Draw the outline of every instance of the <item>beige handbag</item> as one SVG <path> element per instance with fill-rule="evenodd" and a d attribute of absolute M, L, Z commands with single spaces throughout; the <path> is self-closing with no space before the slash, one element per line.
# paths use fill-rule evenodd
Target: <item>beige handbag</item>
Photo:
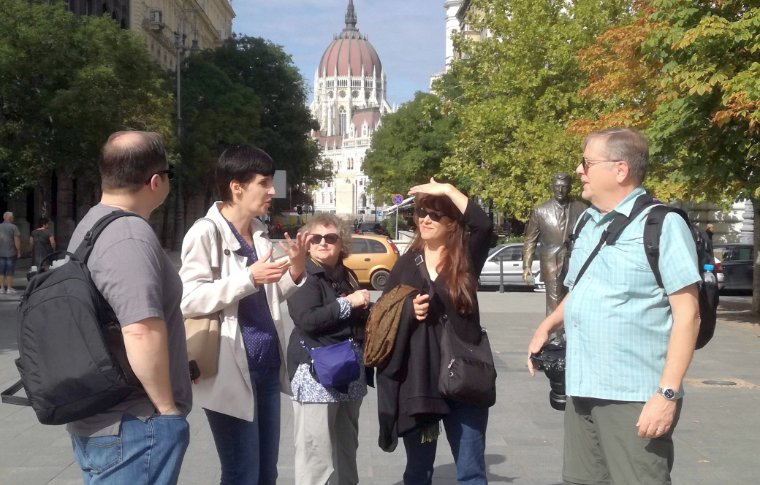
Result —
<path fill-rule="evenodd" d="M 222 310 L 213 314 L 184 319 L 188 358 L 192 372 L 194 361 L 201 379 L 211 377 L 217 374 L 220 343 L 220 327 L 222 315 Z M 215 232 L 218 255 L 216 262 L 218 267 L 212 267 L 213 280 L 218 280 L 221 276 L 221 270 L 222 248 L 221 235 L 214 221 L 207 218 L 202 218 L 195 222 L 206 220 L 213 224 Z"/>

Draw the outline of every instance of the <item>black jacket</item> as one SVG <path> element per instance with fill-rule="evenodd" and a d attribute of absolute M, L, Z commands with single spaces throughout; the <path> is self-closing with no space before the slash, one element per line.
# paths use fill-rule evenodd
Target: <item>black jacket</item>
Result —
<path fill-rule="evenodd" d="M 380 429 L 379 446 L 386 451 L 394 451 L 398 436 L 403 436 L 431 424 L 440 419 L 449 412 L 449 405 L 437 389 L 440 364 L 440 344 L 442 327 L 439 323 L 440 314 L 445 312 L 459 337 L 464 341 L 475 342 L 480 340 L 481 330 L 477 299 L 472 313 L 464 316 L 457 313 L 441 278 L 437 278 L 434 284 L 434 299 L 425 322 L 419 322 L 414 318 L 412 301 L 416 293 L 407 298 L 392 354 L 385 366 L 378 369 L 377 379 L 378 409 Z M 471 274 L 477 279 L 487 257 L 492 225 L 488 217 L 476 203 L 470 201 L 463 216 L 463 222 L 469 228 L 468 251 Z M 395 265 L 386 287 L 388 291 L 400 284 L 407 284 L 425 292 L 428 284 L 415 260 L 420 253 L 406 252 Z M 423 263 L 422 271 L 427 272 Z"/>
<path fill-rule="evenodd" d="M 352 309 L 351 316 L 344 320 L 339 320 L 340 306 L 337 300 L 338 296 L 345 296 L 345 286 L 341 288 L 329 280 L 324 269 L 307 257 L 306 264 L 307 279 L 287 301 L 288 309 L 295 326 L 291 334 L 287 351 L 287 366 L 289 377 L 292 381 L 299 364 L 310 362 L 310 357 L 301 344 L 301 339 L 310 348 L 338 343 L 353 338 L 360 346 L 363 342 L 364 328 L 366 323 L 367 311 L 363 309 Z M 346 272 L 353 274 L 347 267 Z"/>

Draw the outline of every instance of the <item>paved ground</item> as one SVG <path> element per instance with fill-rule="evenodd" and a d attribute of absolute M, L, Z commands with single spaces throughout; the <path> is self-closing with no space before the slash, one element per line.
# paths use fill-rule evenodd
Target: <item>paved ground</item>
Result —
<path fill-rule="evenodd" d="M 760 467 L 757 456 L 760 451 L 760 324 L 749 313 L 747 296 L 723 297 L 719 324 L 714 341 L 706 348 L 697 352 L 686 382 L 686 397 L 681 421 L 675 433 L 677 454 L 673 477 L 676 484 L 760 484 Z M 523 485 L 547 485 L 561 483 L 562 414 L 550 408 L 548 402 L 548 382 L 542 375 L 531 379 L 524 367 L 525 347 L 543 313 L 544 295 L 540 293 L 514 292 L 483 292 L 479 294 L 484 324 L 488 328 L 499 371 L 497 404 L 491 410 L 486 451 L 490 482 Z M 80 472 L 73 462 L 68 436 L 63 428 L 39 425 L 29 408 L 0 404 L 0 483 L 12 485 L 81 484 Z M 359 459 L 361 483 L 375 485 L 399 485 L 405 459 L 402 445 L 393 453 L 384 453 L 377 446 L 376 396 L 371 390 L 362 407 Z M 197 409 L 189 416 L 192 436 L 180 479 L 180 484 L 197 485 L 219 483 L 218 462 L 208 427 L 201 411 Z M 12 360 L 16 358 L 16 299 L 0 294 L 0 387 L 5 388 L 18 377 Z M 290 402 L 283 398 L 282 440 L 279 466 L 281 484 L 293 483 L 292 417 Z M 455 468 L 446 443 L 439 444 L 434 484 L 454 484 Z M 729 381 L 734 385 L 707 385 L 704 381 Z M 23 288 L 24 280 L 20 276 L 16 287 Z"/>

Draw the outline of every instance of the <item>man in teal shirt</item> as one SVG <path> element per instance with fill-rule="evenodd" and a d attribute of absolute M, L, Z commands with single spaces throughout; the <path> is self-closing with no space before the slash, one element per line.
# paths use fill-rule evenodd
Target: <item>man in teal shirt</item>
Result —
<path fill-rule="evenodd" d="M 669 484 L 674 455 L 672 433 L 677 422 L 682 402 L 682 382 L 691 360 L 699 327 L 697 284 L 699 280 L 695 247 L 689 228 L 680 216 L 670 213 L 665 217 L 660 242 L 660 268 L 664 288 L 658 285 L 648 263 L 643 244 L 643 232 L 648 209 L 637 215 L 623 231 L 615 244 L 603 246 L 582 277 L 578 278 L 579 271 L 599 241 L 604 231 L 617 214 L 629 215 L 637 198 L 646 193 L 641 187 L 648 157 L 648 143 L 640 132 L 629 128 L 614 128 L 590 134 L 584 142 L 584 155 L 575 171 L 583 185 L 582 197 L 593 204 L 586 212 L 591 216 L 575 243 L 565 284 L 571 291 L 555 311 L 539 325 L 528 348 L 529 355 L 540 351 L 550 333 L 564 326 L 567 335 L 565 437 L 563 480 L 571 484 L 626 483 Z M 534 370 L 529 357 L 528 366 L 532 375 Z"/>

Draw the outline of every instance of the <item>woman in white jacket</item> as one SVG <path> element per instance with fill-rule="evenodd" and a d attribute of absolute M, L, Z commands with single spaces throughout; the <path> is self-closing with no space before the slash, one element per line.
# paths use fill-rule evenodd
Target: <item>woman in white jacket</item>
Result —
<path fill-rule="evenodd" d="M 308 232 L 280 244 L 288 257 L 272 262 L 272 245 L 266 234 L 266 226 L 255 217 L 265 215 L 276 192 L 271 181 L 274 171 L 272 159 L 262 150 L 248 145 L 228 149 L 221 156 L 216 167 L 216 185 L 222 200 L 213 204 L 206 214 L 206 220 L 199 221 L 189 230 L 183 241 L 180 275 L 183 282 L 182 312 L 186 318 L 222 311 L 218 373 L 212 376 L 201 376 L 194 387 L 194 401 L 202 407 L 207 415 L 222 467 L 221 484 L 271 485 L 276 482 L 280 427 L 280 392 L 290 393 L 285 368 L 285 339 L 279 304 L 292 293 L 305 277 L 304 267 Z M 220 277 L 215 279 L 211 268 L 220 268 Z M 220 236 L 221 252 L 217 247 L 217 229 Z"/>

